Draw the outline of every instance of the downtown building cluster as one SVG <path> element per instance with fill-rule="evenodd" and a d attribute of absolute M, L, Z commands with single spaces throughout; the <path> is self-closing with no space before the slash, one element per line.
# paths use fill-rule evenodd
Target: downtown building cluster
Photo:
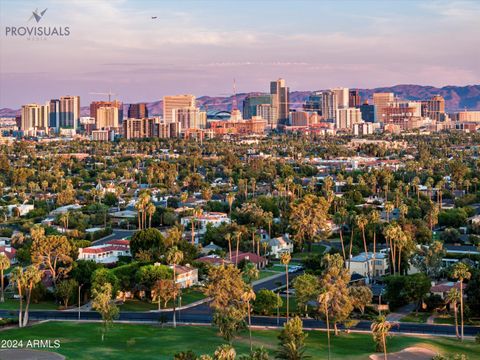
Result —
<path fill-rule="evenodd" d="M 476 131 L 480 126 L 480 111 L 462 111 L 448 115 L 445 110 L 445 99 L 439 95 L 420 101 L 404 100 L 397 97 L 391 92 L 373 93 L 372 98 L 362 101 L 359 90 L 342 87 L 313 92 L 305 101 L 298 103 L 290 101 L 290 93 L 284 78 L 270 82 L 270 93 L 250 93 L 245 97 L 240 110 L 234 95 L 230 110 L 220 111 L 212 115 L 197 105 L 196 96 L 187 94 L 167 96 L 163 97 L 163 115 L 151 116 L 146 103 L 129 104 L 125 116 L 123 103 L 119 100 L 99 101 L 91 101 L 89 117 L 80 116 L 80 96 L 64 96 L 59 99 L 53 99 L 44 104 L 27 104 L 22 106 L 21 115 L 16 119 L 20 136 L 85 136 L 93 140 L 108 141 L 120 136 L 128 139 L 157 137 L 164 138 L 207 138 L 230 135 L 259 135 L 272 131 L 311 133 L 325 135 L 348 134 L 360 136 L 381 132 L 396 133 L 415 130 L 434 131 L 453 129 L 468 131 Z M 219 118 L 218 113 L 224 113 Z"/>

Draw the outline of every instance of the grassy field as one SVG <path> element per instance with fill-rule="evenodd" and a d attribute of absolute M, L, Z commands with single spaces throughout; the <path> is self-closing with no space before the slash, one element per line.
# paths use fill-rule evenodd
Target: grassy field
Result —
<path fill-rule="evenodd" d="M 263 278 L 271 277 L 271 276 L 280 274 L 283 272 L 276 270 L 272 270 L 268 269 L 266 270 L 260 270 L 259 272 L 259 276 L 258 280 L 265 279 Z"/>
<path fill-rule="evenodd" d="M 417 314 L 414 312 L 411 313 L 400 319 L 400 322 L 405 322 L 422 323 L 426 323 L 428 317 L 432 314 L 424 312 L 420 312 Z"/>
<path fill-rule="evenodd" d="M 55 310 L 59 308 L 58 304 L 56 304 L 52 301 L 41 301 L 38 303 L 34 303 L 32 302 L 29 307 L 32 310 Z M 6 298 L 4 303 L 0 303 L 0 309 L 3 310 L 18 310 L 19 308 L 19 301 L 15 299 L 8 298 L 7 300 Z M 25 306 L 25 303 L 22 305 Z"/>
<path fill-rule="evenodd" d="M 15 329 L 2 331 L 2 339 L 13 339 L 24 340 L 33 339 L 52 340 L 59 339 L 61 343 L 59 350 L 54 350 L 64 355 L 69 359 L 172 359 L 174 354 L 179 351 L 193 350 L 198 354 L 212 354 L 216 347 L 225 342 L 212 327 L 182 327 L 174 328 L 149 325 L 115 324 L 107 334 L 104 342 L 101 341 L 101 323 L 48 322 L 21 329 Z M 470 360 L 480 359 L 480 346 L 472 341 L 461 342 L 448 338 L 423 338 L 400 336 L 395 336 L 388 339 L 388 351 L 394 352 L 410 346 L 420 346 L 429 348 L 439 353 L 447 354 L 462 353 L 467 355 Z M 367 334 L 350 334 L 332 338 L 332 359 L 353 360 L 367 359 L 369 354 L 373 353 L 374 346 L 371 336 Z M 307 353 L 313 359 L 327 359 L 326 332 L 310 332 L 307 341 Z M 255 330 L 253 334 L 255 346 L 263 346 L 273 355 L 278 343 L 278 330 Z M 248 333 L 244 332 L 232 342 L 238 354 L 246 354 L 249 348 Z"/>
<path fill-rule="evenodd" d="M 120 311 L 143 311 L 158 310 L 158 302 L 151 302 L 135 299 L 133 300 L 128 300 L 122 305 L 120 305 Z M 201 291 L 197 290 L 183 290 L 181 297 L 181 305 L 183 306 L 197 301 L 205 298 L 205 295 Z M 173 307 L 173 302 L 169 300 L 168 307 Z M 177 306 L 180 304 L 177 302 Z M 179 301 L 179 299 L 176 300 Z M 162 306 L 163 309 L 163 303 Z"/>

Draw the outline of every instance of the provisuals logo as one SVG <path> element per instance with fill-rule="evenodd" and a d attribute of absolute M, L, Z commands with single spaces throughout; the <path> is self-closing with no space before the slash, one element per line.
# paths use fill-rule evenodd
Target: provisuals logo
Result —
<path fill-rule="evenodd" d="M 70 35 L 70 28 L 66 26 L 7 26 L 5 28 L 5 36 L 10 37 L 18 37 L 25 38 L 28 40 L 46 40 L 49 38 L 62 37 L 66 37 Z M 32 14 L 28 20 L 29 22 L 35 20 L 37 24 L 44 19 L 45 14 L 47 11 L 47 7 L 43 11 L 39 11 L 38 8 L 31 12 Z"/>
<path fill-rule="evenodd" d="M 32 12 L 32 15 L 29 20 L 30 22 L 33 19 L 35 19 L 37 23 L 40 22 L 40 21 L 47 10 L 47 8 L 43 10 L 39 15 L 38 11 L 38 7 L 36 10 Z"/>

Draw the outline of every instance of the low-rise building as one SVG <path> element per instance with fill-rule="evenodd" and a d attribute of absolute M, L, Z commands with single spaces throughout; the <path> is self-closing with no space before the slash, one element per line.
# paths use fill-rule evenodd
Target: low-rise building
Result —
<path fill-rule="evenodd" d="M 197 236 L 202 236 L 206 233 L 208 225 L 215 227 L 217 227 L 225 223 L 230 223 L 230 219 L 226 213 L 218 212 L 207 212 L 197 216 L 189 216 L 181 218 L 181 224 L 186 228 L 188 228 L 193 220 L 195 224 L 195 232 Z M 195 241 L 198 242 L 198 238 L 196 238 Z"/>
<path fill-rule="evenodd" d="M 101 245 L 97 245 L 85 248 L 79 248 L 78 260 L 89 260 L 104 264 L 112 264 L 117 262 L 121 256 L 131 256 L 129 242 L 128 240 L 113 240 Z"/>
<path fill-rule="evenodd" d="M 256 265 L 257 269 L 262 269 L 268 264 L 268 260 L 264 257 L 251 252 L 239 252 L 238 257 L 235 252 L 232 255 L 232 263 L 237 264 L 244 260 L 247 261 L 251 262 Z"/>
<path fill-rule="evenodd" d="M 176 280 L 176 284 L 178 284 L 180 288 L 188 288 L 197 284 L 198 284 L 198 269 L 190 266 L 188 264 L 184 266 L 182 265 L 175 265 Z M 172 268 L 174 266 L 169 266 Z"/>
<path fill-rule="evenodd" d="M 368 252 L 366 257 L 364 252 L 358 255 L 351 258 L 350 263 L 349 270 L 350 268 L 350 274 L 359 274 L 365 277 L 368 277 L 369 269 L 371 275 L 376 276 L 376 277 L 386 275 L 388 272 L 388 254 L 376 252 L 374 257 L 372 252 Z"/>
<path fill-rule="evenodd" d="M 267 243 L 269 248 L 268 254 L 278 259 L 283 253 L 291 253 L 293 252 L 293 248 L 294 246 L 287 233 L 283 235 L 269 240 L 267 239 L 263 242 Z"/>

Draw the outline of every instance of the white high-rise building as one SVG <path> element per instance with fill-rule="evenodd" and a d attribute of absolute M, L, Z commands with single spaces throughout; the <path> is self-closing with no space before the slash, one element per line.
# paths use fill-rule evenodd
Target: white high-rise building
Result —
<path fill-rule="evenodd" d="M 98 107 L 96 114 L 96 130 L 106 129 L 119 128 L 119 111 L 117 107 L 113 106 L 106 106 L 104 107 Z"/>
<path fill-rule="evenodd" d="M 165 123 L 169 124 L 174 122 L 174 109 L 193 108 L 196 106 L 196 99 L 194 95 L 184 94 L 186 95 L 164 96 L 163 99 L 163 119 Z"/>
<path fill-rule="evenodd" d="M 324 118 L 324 119 L 329 120 L 335 119 L 337 106 L 337 97 L 335 92 L 327 90 L 328 91 L 322 91 L 321 96 L 321 113 Z"/>
<path fill-rule="evenodd" d="M 330 90 L 336 94 L 337 108 L 348 108 L 349 106 L 349 88 L 335 88 Z"/>
<path fill-rule="evenodd" d="M 360 109 L 356 108 L 340 108 L 336 110 L 335 125 L 337 130 L 349 130 L 353 129 L 353 125 L 361 122 L 362 121 L 361 117 L 361 113 Z"/>
<path fill-rule="evenodd" d="M 189 129 L 202 129 L 206 128 L 206 112 L 202 111 L 198 108 L 194 107 L 184 107 L 186 108 L 173 109 L 173 116 L 174 122 L 179 123 L 181 127 L 181 131 Z"/>
<path fill-rule="evenodd" d="M 48 132 L 49 122 L 49 105 L 48 103 L 44 105 L 34 104 L 27 104 L 22 106 L 21 114 L 21 118 L 20 129 L 26 133 L 33 134 L 38 130 Z"/>

